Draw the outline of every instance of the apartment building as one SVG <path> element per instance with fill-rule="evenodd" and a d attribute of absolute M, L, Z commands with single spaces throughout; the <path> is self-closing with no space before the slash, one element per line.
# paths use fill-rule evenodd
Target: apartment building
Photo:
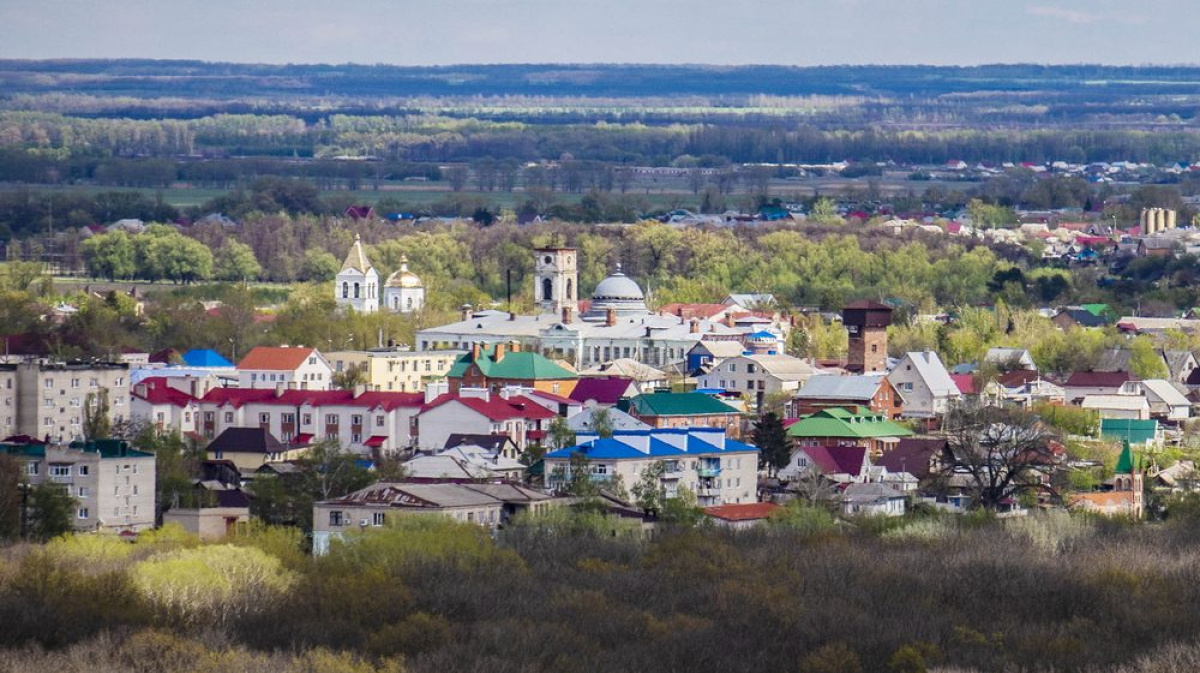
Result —
<path fill-rule="evenodd" d="M 259 346 L 250 350 L 237 365 L 239 387 L 249 389 L 273 389 L 280 386 L 304 390 L 328 390 L 331 386 L 331 369 L 324 356 L 314 348 L 295 346 L 271 347 Z"/>
<path fill-rule="evenodd" d="M 641 481 L 644 471 L 662 463 L 660 482 L 668 497 L 675 497 L 682 485 L 696 494 L 698 503 L 704 507 L 734 503 L 757 502 L 758 448 L 727 438 L 723 429 L 695 427 L 684 429 L 666 429 L 615 431 L 610 438 L 601 438 L 591 432 L 577 435 L 580 445 L 547 453 L 544 457 L 546 485 L 550 491 L 560 490 L 571 480 L 572 456 L 581 455 L 587 459 L 590 480 L 602 486 L 614 486 L 618 483 L 628 490 Z"/>
<path fill-rule="evenodd" d="M 94 404 L 102 394 L 107 396 L 109 420 L 117 424 L 130 416 L 129 365 L 124 363 L 72 362 L 57 362 L 41 359 L 31 359 L 17 363 L 0 364 L 0 432 L 5 437 L 20 435 L 58 442 L 67 442 L 82 439 L 85 410 L 90 394 Z"/>
<path fill-rule="evenodd" d="M 34 486 L 47 482 L 62 485 L 76 501 L 74 524 L 76 531 L 138 531 L 154 528 L 156 495 L 155 490 L 156 460 L 154 455 L 132 449 L 127 442 L 116 440 L 97 440 L 90 442 L 75 442 L 68 444 L 0 444 L 0 453 L 8 453 L 23 462 L 27 482 Z"/>
<path fill-rule="evenodd" d="M 457 350 L 413 351 L 396 348 L 382 348 L 363 351 L 343 351 L 328 353 L 326 357 L 335 373 L 343 372 L 352 367 L 360 367 L 364 371 L 367 390 L 377 392 L 421 392 L 429 382 L 443 379 L 455 363 L 466 352 Z"/>

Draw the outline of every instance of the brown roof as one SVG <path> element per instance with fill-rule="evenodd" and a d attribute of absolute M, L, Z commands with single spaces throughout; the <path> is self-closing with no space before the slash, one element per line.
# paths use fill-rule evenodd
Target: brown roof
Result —
<path fill-rule="evenodd" d="M 1021 387 L 1031 382 L 1041 378 L 1041 374 L 1034 370 L 1019 369 L 1000 374 L 996 379 L 999 384 L 1007 388 L 1014 388 Z"/>
<path fill-rule="evenodd" d="M 1128 372 L 1108 372 L 1083 371 L 1073 373 L 1066 382 L 1065 386 L 1072 387 L 1119 387 L 1127 381 L 1135 380 L 1134 376 Z"/>
<path fill-rule="evenodd" d="M 726 504 L 704 508 L 704 512 L 709 516 L 727 521 L 748 521 L 765 519 L 781 507 L 773 502 L 760 503 Z"/>
<path fill-rule="evenodd" d="M 316 349 L 305 347 L 273 347 L 259 346 L 250 350 L 237 365 L 237 369 L 254 370 L 266 370 L 293 371 L 303 364 L 308 357 L 314 353 Z"/>

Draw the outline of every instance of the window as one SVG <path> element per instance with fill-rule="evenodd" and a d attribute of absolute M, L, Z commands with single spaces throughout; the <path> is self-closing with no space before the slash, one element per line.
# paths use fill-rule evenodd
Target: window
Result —
<path fill-rule="evenodd" d="M 361 443 L 362 439 L 361 433 L 353 433 L 351 439 L 352 443 Z"/>
<path fill-rule="evenodd" d="M 325 425 L 338 425 L 338 416 L 335 414 L 327 414 L 325 418 Z"/>
<path fill-rule="evenodd" d="M 270 414 L 265 412 L 260 414 L 260 424 L 270 424 Z"/>
<path fill-rule="evenodd" d="M 728 366 L 728 371 L 732 372 L 736 372 L 737 371 L 737 367 L 736 363 L 730 363 Z"/>
<path fill-rule="evenodd" d="M 316 365 L 317 363 L 317 358 L 314 356 L 308 358 L 308 364 L 311 365 Z"/>
<path fill-rule="evenodd" d="M 52 408 L 54 406 L 54 402 L 52 398 L 45 398 L 44 401 L 44 407 L 48 408 Z"/>
<path fill-rule="evenodd" d="M 89 387 L 94 388 L 100 387 L 99 386 L 99 382 L 97 378 L 91 378 L 89 381 Z"/>
<path fill-rule="evenodd" d="M 39 475 L 39 463 L 35 462 L 31 462 L 27 464 L 27 475 L 31 476 L 35 476 Z"/>
<path fill-rule="evenodd" d="M 81 407 L 81 399 L 77 397 L 70 400 L 70 406 L 77 408 Z"/>
<path fill-rule="evenodd" d="M 750 374 L 752 374 L 756 372 L 756 368 L 754 363 L 748 363 L 747 365 L 746 372 Z"/>
<path fill-rule="evenodd" d="M 362 426 L 362 415 L 355 414 L 357 415 L 352 415 L 351 420 L 351 424 L 357 426 Z"/>
<path fill-rule="evenodd" d="M 76 469 L 79 476 L 88 476 L 90 472 L 90 467 L 87 465 L 78 465 Z"/>
<path fill-rule="evenodd" d="M 386 422 L 386 417 L 383 415 L 376 415 L 376 427 L 384 427 Z"/>
<path fill-rule="evenodd" d="M 44 381 L 44 387 L 48 389 L 52 388 L 53 386 L 53 379 L 47 377 Z"/>
<path fill-rule="evenodd" d="M 80 387 L 80 379 L 76 378 L 72 378 L 70 383 L 70 387 L 74 389 Z"/>
<path fill-rule="evenodd" d="M 88 488 L 84 486 L 80 486 L 77 490 L 77 497 L 82 498 L 88 498 Z"/>
<path fill-rule="evenodd" d="M 77 512 L 77 518 L 82 519 L 88 519 L 90 515 L 88 508 L 79 508 Z"/>
<path fill-rule="evenodd" d="M 139 489 L 138 485 L 133 485 L 133 490 L 132 495 L 135 496 L 139 495 Z"/>
<path fill-rule="evenodd" d="M 67 477 L 71 476 L 71 465 L 51 465 L 49 472 L 51 477 Z"/>
<path fill-rule="evenodd" d="M 234 423 L 234 412 L 225 412 L 224 419 L 225 423 Z M 211 418 L 207 419 L 211 421 Z"/>
<path fill-rule="evenodd" d="M 340 526 L 344 525 L 343 512 L 335 510 L 329 512 L 329 526 Z"/>
<path fill-rule="evenodd" d="M 309 412 L 302 415 L 302 425 L 312 425 L 312 416 Z"/>
<path fill-rule="evenodd" d="M 385 517 L 385 512 L 374 512 L 373 515 L 373 526 L 380 526 L 384 525 Z"/>

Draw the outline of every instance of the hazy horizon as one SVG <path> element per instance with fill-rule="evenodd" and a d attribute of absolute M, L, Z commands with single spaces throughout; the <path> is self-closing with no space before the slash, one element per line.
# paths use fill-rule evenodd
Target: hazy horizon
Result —
<path fill-rule="evenodd" d="M 261 0 L 251 3 L 226 0 L 155 2 L 148 0 L 10 0 L 0 7 L 0 59 L 170 59 L 263 64 L 380 64 L 410 66 L 502 64 L 784 65 L 789 66 L 854 65 L 972 66 L 990 64 L 1096 65 L 1195 65 L 1200 63 L 1200 48 L 1191 37 L 1200 24 L 1200 9 L 1184 0 L 1146 0 L 1136 7 L 1114 0 L 1018 0 L 1001 4 L 962 0 L 760 0 L 737 4 L 712 0 L 615 0 L 583 6 L 546 0 L 439 0 L 435 2 L 363 0 L 351 6 L 334 6 L 315 0 Z"/>

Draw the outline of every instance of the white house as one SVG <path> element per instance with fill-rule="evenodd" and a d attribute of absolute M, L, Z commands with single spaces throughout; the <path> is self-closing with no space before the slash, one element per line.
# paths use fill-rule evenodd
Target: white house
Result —
<path fill-rule="evenodd" d="M 915 418 L 932 418 L 942 415 L 948 410 L 950 403 L 962 394 L 935 352 L 930 351 L 906 353 L 888 373 L 888 379 L 904 398 L 903 416 Z"/>
<path fill-rule="evenodd" d="M 272 347 L 260 346 L 252 349 L 238 364 L 238 387 L 246 389 L 289 389 L 312 390 L 329 390 L 332 386 L 332 370 L 325 358 L 315 348 L 301 347 Z"/>
<path fill-rule="evenodd" d="M 906 509 L 907 497 L 892 487 L 881 483 L 854 483 L 847 486 L 843 493 L 842 501 L 844 513 L 849 515 L 903 516 Z"/>
<path fill-rule="evenodd" d="M 197 398 L 172 386 L 167 378 L 152 377 L 144 379 L 131 388 L 131 419 L 150 423 L 159 431 L 176 431 L 185 436 L 196 433 L 200 418 L 200 406 Z"/>
<path fill-rule="evenodd" d="M 698 388 L 721 389 L 740 393 L 753 400 L 781 392 L 795 392 L 813 376 L 822 372 L 820 368 L 803 359 L 785 355 L 763 354 L 744 354 L 719 360 L 707 373 L 697 378 Z"/>
<path fill-rule="evenodd" d="M 523 395 L 516 395 L 507 390 L 495 394 L 487 389 L 461 388 L 457 394 L 444 394 L 432 397 L 437 392 L 434 386 L 425 396 L 430 399 L 422 409 L 415 422 L 418 429 L 418 444 L 420 448 L 430 450 L 443 448 L 450 434 L 507 435 L 523 451 L 528 444 L 542 441 L 550 421 L 559 415 Z"/>
<path fill-rule="evenodd" d="M 1178 421 L 1188 419 L 1191 414 L 1191 405 L 1186 396 L 1181 392 L 1169 381 L 1161 379 L 1139 381 L 1130 381 L 1123 384 L 1120 390 L 1121 394 L 1127 394 L 1144 396 L 1149 404 L 1151 416 L 1168 420 Z"/>
<path fill-rule="evenodd" d="M 1104 395 L 1098 394 L 1085 396 L 1080 404 L 1083 408 L 1096 410 L 1101 418 L 1118 419 L 1148 420 L 1150 416 L 1150 406 L 1146 396 L 1134 394 Z"/>
<path fill-rule="evenodd" d="M 363 313 L 373 313 L 379 310 L 379 275 L 365 255 L 360 238 L 357 234 L 355 239 L 340 270 L 336 276 L 334 292 L 335 300 L 339 307 L 347 307 Z"/>

